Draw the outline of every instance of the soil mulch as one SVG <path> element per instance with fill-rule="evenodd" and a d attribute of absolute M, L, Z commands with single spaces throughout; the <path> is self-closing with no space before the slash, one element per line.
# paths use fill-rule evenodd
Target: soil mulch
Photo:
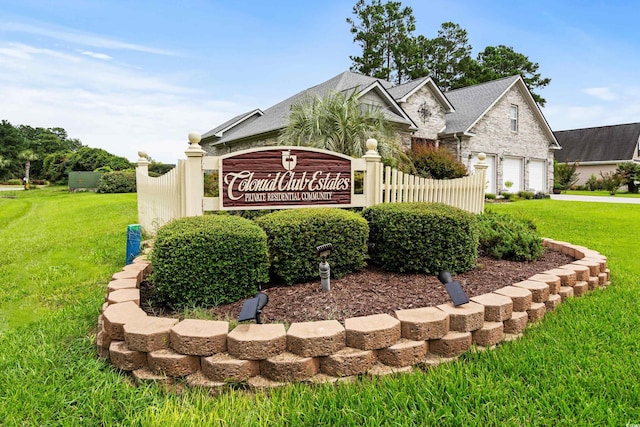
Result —
<path fill-rule="evenodd" d="M 346 318 L 385 313 L 393 315 L 395 310 L 434 306 L 451 301 L 445 288 L 435 276 L 420 274 L 407 274 L 387 272 L 373 266 L 368 266 L 361 270 L 339 279 L 331 278 L 331 291 L 322 291 L 320 280 L 291 286 L 274 286 L 262 290 L 269 296 L 269 301 L 263 311 L 261 319 L 263 323 L 288 323 L 335 319 L 343 323 Z M 479 257 L 476 268 L 465 273 L 453 276 L 453 280 L 458 281 L 469 298 L 496 290 L 523 280 L 543 271 L 571 263 L 575 259 L 554 251 L 546 250 L 541 258 L 534 262 L 518 262 L 492 259 L 487 257 Z M 213 316 L 218 319 L 237 319 L 244 300 L 210 309 Z M 145 283 L 141 287 L 141 307 L 148 307 L 149 284 Z M 153 315 L 171 316 L 175 314 L 154 306 Z"/>

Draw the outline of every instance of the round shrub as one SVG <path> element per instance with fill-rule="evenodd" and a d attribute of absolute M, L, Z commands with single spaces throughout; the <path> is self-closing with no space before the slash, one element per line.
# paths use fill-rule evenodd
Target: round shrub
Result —
<path fill-rule="evenodd" d="M 535 226 L 532 222 L 505 214 L 500 214 L 492 212 L 488 212 L 483 214 L 479 215 L 479 227 L 480 235 L 479 240 L 481 253 L 494 258 L 518 261 L 534 261 L 540 258 L 544 250 L 542 244 L 542 239 L 538 234 Z"/>
<path fill-rule="evenodd" d="M 333 250 L 328 260 L 332 276 L 338 278 L 362 268 L 365 264 L 367 249 L 366 243 L 369 231 L 367 222 L 357 213 L 335 208 L 305 208 L 277 211 L 254 219 L 267 232 L 269 252 L 271 259 L 271 272 L 274 279 L 289 284 L 298 283 L 319 278 L 318 268 L 320 260 L 316 254 L 316 247 L 330 242 L 333 246 Z"/>
<path fill-rule="evenodd" d="M 100 176 L 97 186 L 97 191 L 100 193 L 129 193 L 136 192 L 136 171 L 128 170 L 126 171 L 119 171 L 104 173 Z"/>
<path fill-rule="evenodd" d="M 411 150 L 406 153 L 416 169 L 417 176 L 433 179 L 451 179 L 463 177 L 467 175 L 466 166 L 456 159 L 454 155 L 442 147 L 436 148 L 421 144 L 413 146 Z"/>
<path fill-rule="evenodd" d="M 476 216 L 460 209 L 437 203 L 401 203 L 381 204 L 365 209 L 362 213 L 370 225 L 369 253 L 373 262 L 388 271 L 405 272 L 423 272 L 429 274 L 437 274 L 445 269 L 453 274 L 468 271 L 474 267 L 477 259 L 478 237 Z"/>
<path fill-rule="evenodd" d="M 208 215 L 180 219 L 161 227 L 158 231 L 151 255 L 153 270 L 152 280 L 154 284 L 156 300 L 174 309 L 189 307 L 209 307 L 232 302 L 251 296 L 258 290 L 258 284 L 268 282 L 268 262 L 267 241 L 265 232 L 252 221 L 236 216 Z"/>

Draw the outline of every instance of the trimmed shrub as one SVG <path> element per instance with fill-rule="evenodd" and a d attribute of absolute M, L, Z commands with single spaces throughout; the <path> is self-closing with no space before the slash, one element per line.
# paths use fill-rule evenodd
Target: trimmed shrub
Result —
<path fill-rule="evenodd" d="M 535 226 L 531 221 L 514 217 L 506 214 L 500 214 L 488 212 L 483 214 L 479 215 L 480 245 L 480 253 L 494 258 L 518 261 L 534 261 L 540 258 L 544 250 L 542 244 L 542 239 L 538 234 Z"/>
<path fill-rule="evenodd" d="M 154 284 L 156 300 L 174 309 L 180 309 L 189 307 L 209 307 L 234 302 L 255 294 L 260 283 L 266 283 L 268 279 L 268 262 L 267 241 L 265 232 L 253 222 L 236 216 L 224 215 L 209 215 L 205 216 L 182 218 L 161 227 L 158 231 L 151 255 L 153 270 L 152 280 Z"/>
<path fill-rule="evenodd" d="M 289 284 L 299 283 L 319 278 L 318 267 L 320 261 L 316 254 L 316 247 L 322 244 L 331 243 L 334 248 L 329 258 L 332 277 L 338 278 L 364 267 L 367 250 L 366 244 L 369 232 L 368 224 L 359 214 L 337 208 L 305 208 L 277 211 L 254 219 L 266 231 L 271 262 L 271 271 L 273 279 Z"/>
<path fill-rule="evenodd" d="M 453 179 L 463 177 L 467 175 L 466 167 L 460 162 L 450 152 L 443 148 L 435 148 L 425 145 L 420 144 L 413 147 L 407 154 L 409 158 L 412 162 L 416 170 L 416 174 L 422 177 L 434 179 Z"/>
<path fill-rule="evenodd" d="M 478 233 L 475 215 L 457 208 L 438 203 L 414 202 L 416 203 L 403 203 L 381 204 L 365 209 L 362 214 L 368 222 L 370 227 L 369 252 L 372 261 L 387 271 L 406 272 L 423 272 L 429 274 L 437 274 L 441 271 L 448 270 L 453 274 L 468 271 L 474 267 L 477 259 Z"/>
<path fill-rule="evenodd" d="M 517 194 L 517 196 L 521 199 L 525 199 L 527 200 L 534 199 L 535 194 L 533 192 L 525 191 L 519 191 Z"/>
<path fill-rule="evenodd" d="M 136 192 L 136 175 L 135 171 L 128 170 L 126 171 L 118 171 L 106 173 L 103 173 L 98 181 L 97 190 L 100 193 L 129 193 Z"/>

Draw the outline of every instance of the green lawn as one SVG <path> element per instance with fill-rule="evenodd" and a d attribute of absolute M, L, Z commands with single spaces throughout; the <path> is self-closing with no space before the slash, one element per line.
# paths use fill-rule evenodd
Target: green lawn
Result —
<path fill-rule="evenodd" d="M 603 190 L 601 191 L 573 190 L 570 190 L 561 194 L 565 194 L 572 195 L 591 196 L 612 197 L 625 197 L 636 198 L 640 197 L 640 193 L 629 193 L 625 191 L 623 192 L 618 192 L 613 196 L 606 191 Z"/>
<path fill-rule="evenodd" d="M 126 224 L 136 223 L 135 195 L 104 195 L 45 189 L 16 193 L 17 199 L 0 199 L 0 393 L 0 426 L 97 425 L 183 426 L 452 425 L 527 426 L 544 425 L 623 425 L 640 422 L 640 309 L 640 263 L 637 250 L 640 210 L 634 205 L 559 202 L 551 200 L 536 200 L 490 206 L 492 210 L 533 218 L 544 236 L 588 246 L 609 256 L 613 285 L 564 303 L 557 312 L 547 316 L 538 326 L 527 329 L 523 338 L 483 353 L 468 353 L 457 361 L 423 372 L 390 378 L 362 379 L 353 384 L 334 386 L 291 385 L 271 392 L 254 394 L 234 389 L 214 398 L 204 391 L 185 389 L 176 394 L 157 386 L 132 387 L 128 376 L 97 359 L 93 347 L 96 321 L 110 275 L 122 267 L 125 255 Z"/>

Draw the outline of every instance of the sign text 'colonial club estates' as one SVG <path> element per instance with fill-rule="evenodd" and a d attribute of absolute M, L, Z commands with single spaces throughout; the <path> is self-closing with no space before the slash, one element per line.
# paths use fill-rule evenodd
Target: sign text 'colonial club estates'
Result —
<path fill-rule="evenodd" d="M 240 154 L 222 159 L 221 173 L 220 173 L 222 189 L 221 194 L 223 207 L 244 208 L 299 205 L 347 205 L 351 203 L 352 184 L 350 160 L 330 153 L 302 150 L 281 147 L 277 149 L 263 150 Z"/>

